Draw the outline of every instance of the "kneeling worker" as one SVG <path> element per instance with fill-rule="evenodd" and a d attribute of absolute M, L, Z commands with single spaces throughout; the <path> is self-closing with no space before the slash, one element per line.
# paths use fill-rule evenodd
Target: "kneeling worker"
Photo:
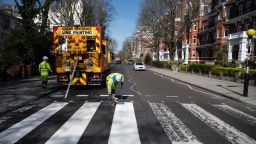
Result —
<path fill-rule="evenodd" d="M 107 86 L 108 92 L 108 96 L 109 94 L 108 100 L 112 102 L 110 103 L 112 106 L 116 104 L 117 102 L 115 96 L 115 89 L 119 82 L 121 82 L 121 89 L 122 89 L 124 81 L 124 75 L 119 73 L 112 73 L 108 75 L 106 79 Z"/>

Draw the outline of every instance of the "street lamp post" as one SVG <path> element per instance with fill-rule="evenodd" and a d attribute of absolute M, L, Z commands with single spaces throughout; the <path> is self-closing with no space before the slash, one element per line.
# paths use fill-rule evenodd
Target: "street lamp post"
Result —
<path fill-rule="evenodd" d="M 248 49 L 247 58 L 246 69 L 244 83 L 244 89 L 243 94 L 246 98 L 248 96 L 248 92 L 249 80 L 250 73 L 249 72 L 249 67 L 251 48 L 251 40 L 252 38 L 255 34 L 255 30 L 253 29 L 249 29 L 248 31 L 247 29 L 247 33 L 246 31 L 248 38 Z"/>

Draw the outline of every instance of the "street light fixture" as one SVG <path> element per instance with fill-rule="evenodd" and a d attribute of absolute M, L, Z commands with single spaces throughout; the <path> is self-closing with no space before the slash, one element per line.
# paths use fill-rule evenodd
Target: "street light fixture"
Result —
<path fill-rule="evenodd" d="M 250 51 L 251 47 L 251 40 L 252 38 L 255 34 L 255 30 L 253 29 L 249 29 L 248 31 L 247 29 L 247 33 L 246 31 L 248 38 L 248 48 L 247 59 L 246 70 L 245 74 L 244 87 L 243 95 L 246 97 L 248 96 L 248 92 L 249 80 L 250 73 L 249 72 L 249 67 L 250 63 L 249 65 L 250 57 L 251 49 Z"/>

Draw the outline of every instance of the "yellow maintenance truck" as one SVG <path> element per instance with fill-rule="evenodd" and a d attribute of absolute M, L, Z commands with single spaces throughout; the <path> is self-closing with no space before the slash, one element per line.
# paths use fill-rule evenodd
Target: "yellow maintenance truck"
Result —
<path fill-rule="evenodd" d="M 107 45 L 107 41 L 102 39 L 102 28 L 98 26 L 53 26 L 54 40 L 54 44 L 53 44 L 55 56 L 55 65 L 57 76 L 58 82 L 66 84 L 77 85 L 100 85 L 105 84 L 106 77 L 110 71 L 110 69 L 112 54 L 108 49 Z"/>

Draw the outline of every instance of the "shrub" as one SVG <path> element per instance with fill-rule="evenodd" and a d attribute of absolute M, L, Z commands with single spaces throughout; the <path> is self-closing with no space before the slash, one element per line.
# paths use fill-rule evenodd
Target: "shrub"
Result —
<path fill-rule="evenodd" d="M 147 53 L 145 57 L 144 62 L 146 65 L 150 65 L 152 63 L 152 59 L 149 53 Z"/>
<path fill-rule="evenodd" d="M 201 71 L 206 73 L 213 70 L 216 66 L 217 67 L 216 65 L 204 64 L 192 64 L 190 65 L 189 66 L 189 70 L 194 70 L 198 71 L 201 70 Z"/>
<path fill-rule="evenodd" d="M 183 71 L 187 71 L 189 67 L 189 65 L 182 64 L 181 66 L 180 64 L 180 70 Z"/>

